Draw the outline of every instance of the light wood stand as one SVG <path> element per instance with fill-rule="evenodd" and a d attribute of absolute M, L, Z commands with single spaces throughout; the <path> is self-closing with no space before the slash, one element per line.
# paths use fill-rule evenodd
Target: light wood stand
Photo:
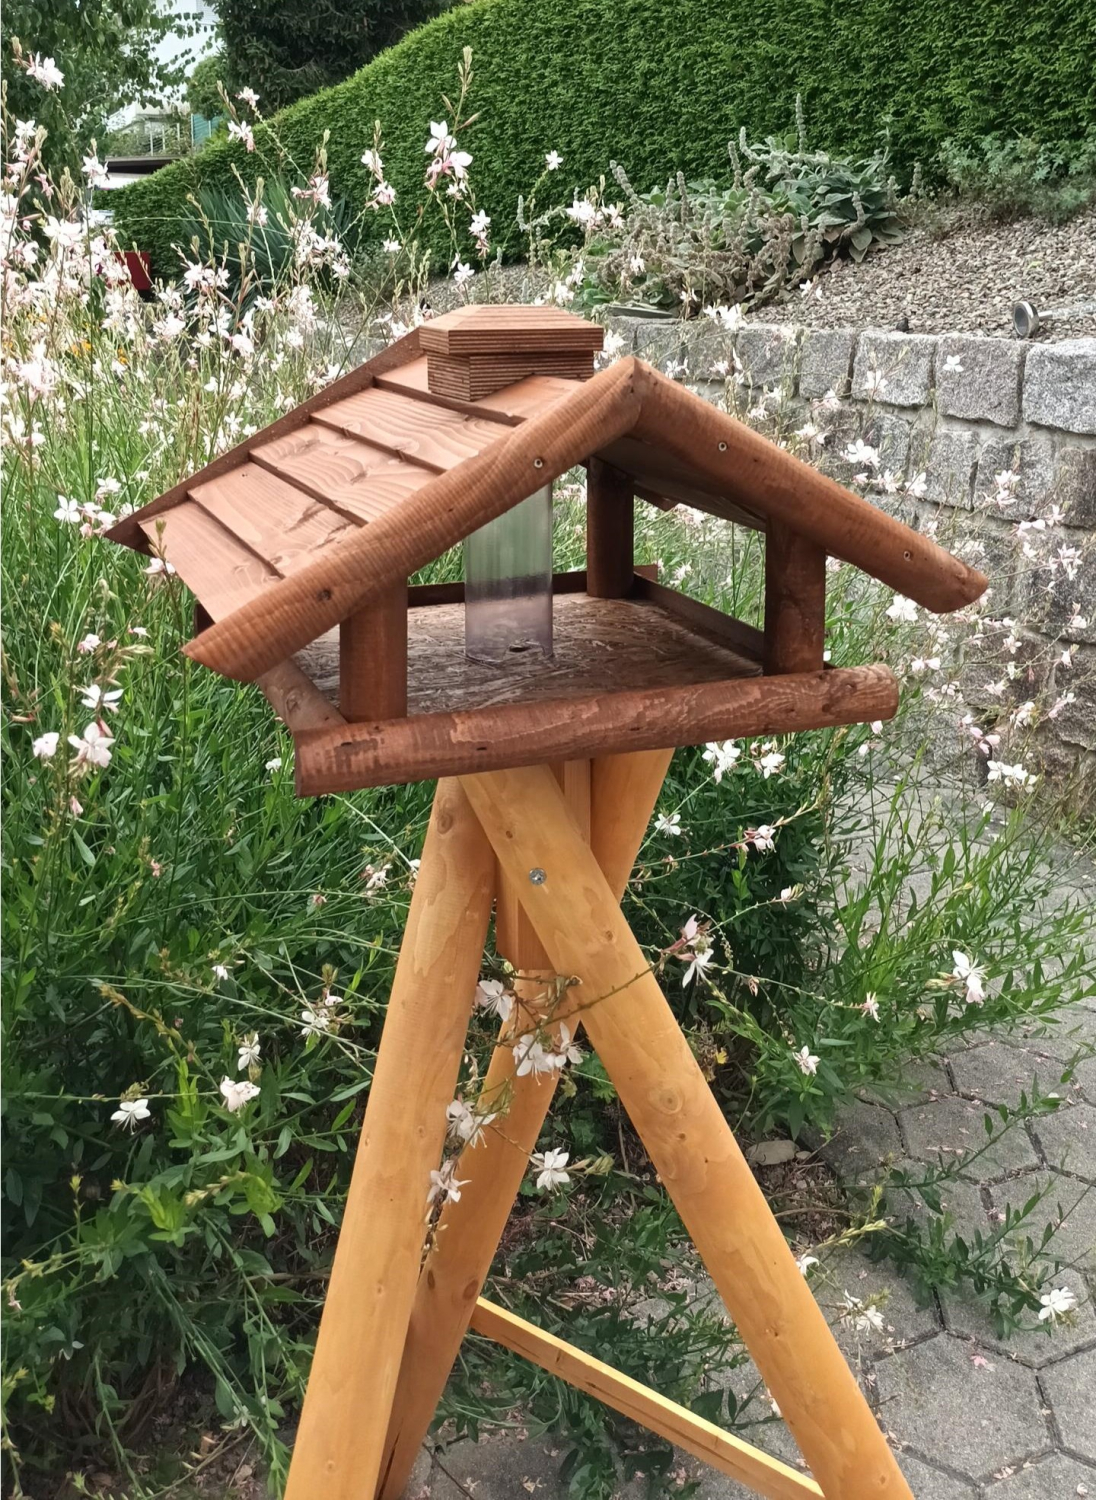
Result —
<path fill-rule="evenodd" d="M 772 1500 L 912 1500 L 911 1492 L 618 905 L 670 760 L 670 751 L 648 751 L 548 767 L 498 771 L 439 781 L 390 1001 L 286 1491 L 286 1500 L 399 1500 L 465 1334 L 470 1326 L 613 1407 Z M 447 1205 L 424 1260 L 428 1175 L 440 1160 L 493 898 L 499 947 L 518 972 L 515 988 L 528 1026 L 554 992 L 551 975 L 577 978 L 547 1023 L 583 1026 L 815 1479 L 811 1479 L 479 1296 L 551 1101 L 554 1086 L 545 1075 L 516 1077 L 511 1034 L 505 1027 L 483 1083 L 487 1101 L 508 1100 L 504 1119 L 458 1161 L 461 1200 Z"/>

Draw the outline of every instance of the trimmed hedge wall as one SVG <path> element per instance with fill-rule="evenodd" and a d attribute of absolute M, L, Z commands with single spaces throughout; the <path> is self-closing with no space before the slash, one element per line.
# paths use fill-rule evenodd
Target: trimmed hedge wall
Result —
<path fill-rule="evenodd" d="M 560 150 L 565 164 L 549 183 L 560 201 L 586 186 L 618 159 L 641 190 L 654 185 L 679 167 L 689 176 L 729 176 L 726 143 L 743 125 L 753 138 L 791 129 L 796 92 L 804 97 L 811 145 L 842 152 L 868 153 L 889 123 L 896 162 L 907 170 L 916 159 L 928 165 L 945 136 L 969 142 L 993 132 L 1072 142 L 1096 123 L 1096 6 L 1074 0 L 474 0 L 423 26 L 344 82 L 299 102 L 276 117 L 278 135 L 304 176 L 326 128 L 332 192 L 360 204 L 367 189 L 360 155 L 372 142 L 374 119 L 382 122 L 387 176 L 397 190 L 401 220 L 408 225 L 421 198 L 428 121 L 442 116 L 441 94 L 455 95 L 461 49 L 472 46 L 474 75 L 470 106 L 481 115 L 468 133 L 477 202 L 493 216 L 496 237 L 512 223 L 517 196 L 536 179 L 548 149 Z M 247 178 L 271 173 L 273 162 L 258 130 L 259 148 L 249 156 L 237 142 L 220 141 L 109 198 L 124 239 L 152 252 L 155 273 L 173 275 L 186 195 L 202 183 L 234 189 L 233 164 Z"/>

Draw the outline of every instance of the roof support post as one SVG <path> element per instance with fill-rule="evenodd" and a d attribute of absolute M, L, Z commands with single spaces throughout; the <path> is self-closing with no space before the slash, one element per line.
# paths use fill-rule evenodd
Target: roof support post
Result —
<path fill-rule="evenodd" d="M 764 670 L 767 675 L 820 671 L 823 666 L 825 622 L 826 551 L 782 522 L 770 520 L 766 536 L 764 646 Z"/>
<path fill-rule="evenodd" d="M 339 628 L 340 667 L 339 676 L 339 708 L 347 722 L 404 718 L 407 714 L 407 646 L 408 634 L 406 581 L 400 581 L 343 620 Z"/>
<path fill-rule="evenodd" d="M 623 598 L 629 594 L 634 572 L 633 536 L 634 532 L 634 483 L 632 478 L 601 459 L 591 459 L 588 466 L 587 495 L 587 593 L 592 598 Z"/>

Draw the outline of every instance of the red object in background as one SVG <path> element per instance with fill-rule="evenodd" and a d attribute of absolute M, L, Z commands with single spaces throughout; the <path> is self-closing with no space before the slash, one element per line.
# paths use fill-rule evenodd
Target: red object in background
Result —
<path fill-rule="evenodd" d="M 150 272 L 150 255 L 146 252 L 134 252 L 124 252 L 124 258 L 133 287 L 139 292 L 151 291 L 152 287 Z"/>

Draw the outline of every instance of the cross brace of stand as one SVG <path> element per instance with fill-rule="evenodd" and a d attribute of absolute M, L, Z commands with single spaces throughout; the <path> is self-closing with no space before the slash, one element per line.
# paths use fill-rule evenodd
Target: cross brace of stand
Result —
<path fill-rule="evenodd" d="M 471 1326 L 773 1500 L 912 1500 L 912 1495 L 619 905 L 670 760 L 670 751 L 652 751 L 439 780 L 378 1055 L 289 1476 L 285 1500 L 399 1500 L 465 1335 Z M 804 1475 L 479 1295 L 554 1094 L 549 1076 L 516 1073 L 514 1031 L 561 1024 L 585 1031 L 814 1477 Z M 428 1175 L 440 1162 L 493 904 L 498 948 L 516 969 L 516 1015 L 504 1024 L 482 1086 L 484 1100 L 506 1099 L 505 1115 L 457 1161 L 461 1200 L 447 1203 L 425 1255 Z M 555 975 L 575 981 L 561 991 Z"/>

